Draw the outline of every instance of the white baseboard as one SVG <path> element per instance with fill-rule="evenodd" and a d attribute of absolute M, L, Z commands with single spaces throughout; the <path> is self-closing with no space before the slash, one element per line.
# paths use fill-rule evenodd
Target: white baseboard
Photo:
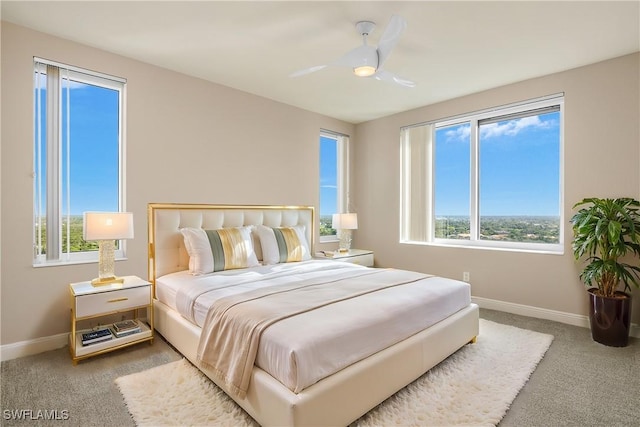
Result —
<path fill-rule="evenodd" d="M 472 296 L 472 301 L 476 303 L 479 307 L 494 310 L 520 315 L 548 320 L 556 321 L 562 323 L 588 328 L 590 327 L 588 316 L 569 313 L 519 304 Z M 632 323 L 630 329 L 630 336 L 640 338 L 640 325 Z"/>
<path fill-rule="evenodd" d="M 36 354 L 64 347 L 64 346 L 68 345 L 69 333 L 63 333 L 57 335 L 39 338 L 32 340 L 18 342 L 0 346 L 0 361 L 10 360 L 17 358 Z"/>

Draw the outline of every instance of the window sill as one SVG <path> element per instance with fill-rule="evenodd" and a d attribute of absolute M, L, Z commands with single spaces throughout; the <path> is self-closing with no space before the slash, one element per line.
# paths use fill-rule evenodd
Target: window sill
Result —
<path fill-rule="evenodd" d="M 527 247 L 515 244 L 513 246 L 499 245 L 491 245 L 484 242 L 476 244 L 466 241 L 459 243 L 452 243 L 439 241 L 435 242 L 407 241 L 399 241 L 403 244 L 429 246 L 448 248 L 458 248 L 484 250 L 510 252 L 531 253 L 549 255 L 564 255 L 564 247 L 561 245 L 540 245 L 540 247 Z"/>
<path fill-rule="evenodd" d="M 67 266 L 71 265 L 92 264 L 97 264 L 99 259 L 85 259 L 83 260 L 75 260 L 61 261 L 63 260 L 55 261 L 49 261 L 35 262 L 31 265 L 35 268 L 50 267 Z M 115 262 L 121 261 L 125 261 L 129 259 L 126 257 L 119 257 L 115 258 Z"/>
<path fill-rule="evenodd" d="M 320 236 L 319 239 L 318 243 L 335 243 L 339 242 L 339 238 L 336 236 Z"/>

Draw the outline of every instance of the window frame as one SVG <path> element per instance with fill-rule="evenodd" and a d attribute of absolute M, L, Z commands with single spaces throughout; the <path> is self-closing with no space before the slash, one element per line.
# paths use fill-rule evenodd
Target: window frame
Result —
<path fill-rule="evenodd" d="M 58 121 L 53 132 L 48 129 L 49 125 L 53 119 L 48 117 L 50 113 L 48 106 L 44 116 L 40 117 L 41 98 L 34 93 L 33 103 L 33 149 L 33 225 L 33 267 L 40 267 L 98 262 L 98 250 L 71 252 L 63 252 L 63 226 L 65 219 L 71 217 L 70 213 L 64 214 L 63 197 L 63 160 L 60 155 L 55 166 L 57 170 L 51 173 L 47 164 L 46 185 L 39 183 L 38 174 L 41 170 L 38 162 L 42 155 L 39 151 L 43 136 L 38 123 L 39 118 L 47 123 L 47 140 L 54 134 L 53 141 L 46 141 L 46 151 L 52 149 L 61 154 L 64 143 L 62 132 L 62 113 L 58 114 Z M 118 96 L 118 211 L 125 212 L 126 166 L 125 160 L 126 134 L 126 79 L 45 59 L 33 57 L 34 92 L 40 87 L 37 80 L 41 74 L 40 67 L 52 66 L 59 68 L 54 90 L 58 109 L 62 109 L 63 91 L 67 90 L 63 81 L 68 80 L 116 91 Z M 51 223 L 55 225 L 58 245 L 57 252 L 48 257 L 47 253 L 39 253 L 39 246 L 37 224 L 43 211 L 52 214 Z M 115 259 L 126 259 L 126 240 L 118 240 L 116 244 Z M 48 192 L 44 206 L 40 207 L 40 195 L 42 191 Z M 49 80 L 47 76 L 47 103 L 53 102 L 49 99 L 50 87 Z M 45 222 L 47 242 L 50 237 L 50 227 Z M 55 196 L 56 201 L 52 204 L 50 200 L 51 193 Z M 50 156 L 46 155 L 47 162 L 50 162 Z"/>
<path fill-rule="evenodd" d="M 336 167 L 337 180 L 336 178 L 337 188 L 336 213 L 343 213 L 348 211 L 349 201 L 349 145 L 350 139 L 348 135 L 343 134 L 332 131 L 321 129 L 318 140 L 319 144 L 321 138 L 329 138 L 336 141 L 337 164 Z M 318 236 L 319 243 L 329 243 L 339 241 L 337 234 Z M 320 219 L 321 205 L 319 196 L 318 203 L 318 222 Z M 320 156 L 319 161 L 319 171 L 322 171 L 322 159 Z"/>
<path fill-rule="evenodd" d="M 556 254 L 564 254 L 565 215 L 564 210 L 564 93 L 544 97 L 428 122 L 401 128 L 401 188 L 400 243 L 452 247 L 461 247 Z M 537 110 L 543 111 L 551 107 L 557 107 L 559 112 L 559 177 L 558 181 L 559 201 L 559 243 L 507 242 L 503 241 L 483 240 L 479 239 L 480 225 L 479 198 L 480 179 L 479 174 L 479 126 L 490 119 L 498 121 L 506 120 L 513 115 L 521 117 L 533 116 Z M 435 237 L 436 221 L 435 208 L 435 133 L 438 128 L 463 124 L 470 123 L 470 210 L 469 214 L 470 224 L 470 239 L 451 239 Z M 407 174 L 411 173 L 406 151 L 411 149 L 404 135 L 408 130 L 423 126 L 430 126 L 424 163 L 426 179 L 420 184 L 426 187 L 424 218 L 416 220 L 411 218 L 411 209 L 410 178 Z M 411 227 L 423 221 L 427 230 L 423 238 L 411 239 Z"/>

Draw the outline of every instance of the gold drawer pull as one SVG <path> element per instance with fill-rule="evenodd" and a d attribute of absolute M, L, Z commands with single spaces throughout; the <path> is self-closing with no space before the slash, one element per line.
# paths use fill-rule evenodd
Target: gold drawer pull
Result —
<path fill-rule="evenodd" d="M 121 297 L 123 298 L 111 299 L 113 300 L 108 300 L 108 303 L 112 303 L 124 301 L 128 300 L 128 298 L 126 297 Z"/>

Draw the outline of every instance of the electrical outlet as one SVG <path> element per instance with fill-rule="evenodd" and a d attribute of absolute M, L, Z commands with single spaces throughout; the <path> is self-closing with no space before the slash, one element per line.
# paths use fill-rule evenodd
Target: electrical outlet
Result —
<path fill-rule="evenodd" d="M 470 281 L 470 273 L 468 272 L 463 272 L 463 281 L 468 282 Z"/>

